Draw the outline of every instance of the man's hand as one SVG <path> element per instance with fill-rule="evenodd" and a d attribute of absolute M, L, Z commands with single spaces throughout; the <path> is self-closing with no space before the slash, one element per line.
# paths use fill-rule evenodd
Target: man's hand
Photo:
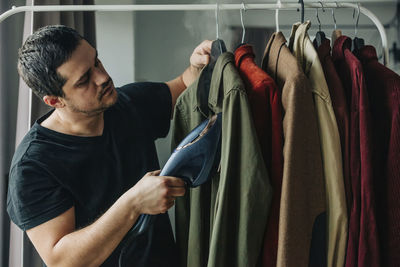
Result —
<path fill-rule="evenodd" d="M 190 66 L 187 71 L 186 70 L 183 74 L 183 81 L 186 87 L 190 85 L 198 76 L 203 67 L 209 63 L 210 58 L 212 41 L 208 40 L 205 40 L 195 48 L 190 58 Z"/>
<path fill-rule="evenodd" d="M 177 99 L 182 92 L 191 84 L 196 80 L 200 73 L 203 67 L 209 63 L 210 57 L 212 41 L 208 40 L 205 40 L 195 48 L 190 58 L 190 66 L 178 77 L 170 81 L 166 82 L 170 90 L 172 98 L 172 111 L 174 110 L 175 104 Z"/>
<path fill-rule="evenodd" d="M 135 186 L 131 188 L 133 196 L 132 198 L 138 204 L 134 205 L 137 207 L 140 214 L 155 214 L 164 213 L 174 205 L 175 198 L 179 196 L 183 196 L 185 193 L 185 185 L 183 180 L 178 178 L 166 176 L 158 176 L 160 173 L 160 171 L 154 171 L 146 174 Z"/>

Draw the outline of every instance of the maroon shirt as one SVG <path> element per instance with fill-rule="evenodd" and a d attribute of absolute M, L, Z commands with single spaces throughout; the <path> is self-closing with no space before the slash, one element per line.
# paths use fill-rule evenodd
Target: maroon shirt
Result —
<path fill-rule="evenodd" d="M 363 70 L 360 61 L 350 52 L 351 44 L 351 39 L 345 36 L 341 36 L 335 42 L 333 49 L 333 58 L 338 74 L 342 78 L 342 82 L 346 92 L 346 97 L 349 104 L 350 116 L 350 165 L 352 196 L 352 203 L 350 208 L 349 229 L 349 236 L 345 267 L 362 266 L 380 266 L 379 243 L 377 228 L 375 205 L 375 194 L 373 186 L 372 135 L 372 124 L 369 102 Z"/>
<path fill-rule="evenodd" d="M 264 160 L 266 165 L 274 192 L 271 205 L 271 208 L 264 240 L 263 261 L 263 266 L 276 266 L 277 256 L 278 236 L 279 212 L 281 193 L 283 170 L 283 135 L 281 94 L 274 80 L 264 71 L 255 64 L 254 60 L 255 56 L 251 45 L 243 45 L 235 50 L 235 62 L 241 76 L 245 84 L 256 130 Z"/>
<path fill-rule="evenodd" d="M 371 46 L 365 46 L 357 55 L 361 62 L 363 67 L 369 96 L 371 105 L 371 113 L 374 127 L 373 136 L 373 147 L 374 185 L 377 195 L 377 220 L 379 233 L 382 262 L 382 266 L 400 266 L 400 160 L 400 76 L 380 63 L 378 61 L 375 48 Z"/>
<path fill-rule="evenodd" d="M 342 84 L 342 82 L 335 68 L 331 54 L 330 40 L 326 39 L 320 46 L 316 48 L 324 73 L 328 86 L 336 119 L 340 136 L 343 166 L 343 173 L 347 206 L 348 216 L 350 216 L 350 209 L 352 201 L 351 195 L 350 172 L 350 147 L 349 124 L 350 124 L 348 107 L 346 99 L 345 90 Z M 314 44 L 315 46 L 315 39 Z"/>

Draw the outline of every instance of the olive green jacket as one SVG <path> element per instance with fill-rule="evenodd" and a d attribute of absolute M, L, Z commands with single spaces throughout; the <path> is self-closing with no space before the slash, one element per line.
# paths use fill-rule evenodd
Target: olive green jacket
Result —
<path fill-rule="evenodd" d="M 222 112 L 222 141 L 220 169 L 209 183 L 187 191 L 185 196 L 176 200 L 176 235 L 180 258 L 181 267 L 200 267 L 207 266 L 212 267 L 233 266 L 249 267 L 256 266 L 257 262 L 262 251 L 263 240 L 272 193 L 268 175 L 259 146 L 244 85 L 235 67 L 233 54 L 225 53 L 219 56 L 213 72 L 208 100 L 208 107 L 200 106 L 200 98 L 204 91 L 199 84 L 204 72 L 200 76 L 191 86 L 184 91 L 177 101 L 174 113 L 172 147 L 174 147 L 194 128 L 209 116 L 217 113 Z"/>

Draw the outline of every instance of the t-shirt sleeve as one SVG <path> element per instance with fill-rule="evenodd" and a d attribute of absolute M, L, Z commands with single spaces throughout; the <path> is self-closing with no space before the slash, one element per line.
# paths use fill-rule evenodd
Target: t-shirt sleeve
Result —
<path fill-rule="evenodd" d="M 121 91 L 125 93 L 130 99 L 134 105 L 137 112 L 148 130 L 149 134 L 152 134 L 154 139 L 165 137 L 168 134 L 170 126 L 172 103 L 172 97 L 169 88 L 165 83 L 147 82 L 140 82 L 129 84 L 121 88 Z"/>
<path fill-rule="evenodd" d="M 7 199 L 7 210 L 10 217 L 13 222 L 24 231 L 39 225 L 60 215 L 73 206 L 73 202 L 72 198 L 69 194 L 52 176 L 47 170 L 38 163 L 34 162 L 20 162 L 11 169 L 9 183 Z"/>

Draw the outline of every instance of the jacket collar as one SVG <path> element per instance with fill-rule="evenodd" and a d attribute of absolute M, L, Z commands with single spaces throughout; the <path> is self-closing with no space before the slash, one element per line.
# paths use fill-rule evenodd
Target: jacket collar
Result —
<path fill-rule="evenodd" d="M 294 24 L 292 27 L 292 31 L 290 36 L 289 45 L 289 50 L 293 52 L 299 63 L 303 68 L 305 71 L 306 61 L 306 60 L 304 56 L 305 52 L 305 46 L 307 39 L 309 39 L 307 32 L 311 25 L 311 21 L 307 21 L 303 23 L 298 22 Z"/>
<path fill-rule="evenodd" d="M 288 47 L 290 51 L 293 51 L 293 47 L 295 40 L 295 34 L 300 24 L 302 23 L 298 22 L 292 25 L 291 33 L 290 34 Z"/>
<path fill-rule="evenodd" d="M 274 32 L 268 42 L 264 52 L 264 54 L 262 62 L 262 69 L 268 73 L 277 83 L 279 83 L 278 74 L 278 64 L 281 58 L 281 53 L 283 48 L 283 50 L 287 49 L 286 44 L 286 40 L 282 32 Z M 283 78 L 284 80 L 286 77 L 285 73 Z"/>
<path fill-rule="evenodd" d="M 331 56 L 331 50 L 330 41 L 329 39 L 325 39 L 319 46 L 316 45 L 316 41 L 315 39 L 313 43 L 314 45 L 315 46 L 319 56 L 321 59 L 325 59 L 327 57 Z"/>
<path fill-rule="evenodd" d="M 311 41 L 309 36 L 307 32 L 310 27 L 311 23 L 309 20 L 304 23 L 297 23 L 293 26 L 291 35 L 290 40 L 289 48 L 292 48 L 293 53 L 299 63 L 302 67 L 303 71 L 308 78 L 309 76 L 313 92 L 319 95 L 324 100 L 328 99 L 329 93 L 324 74 L 318 54 Z"/>
<path fill-rule="evenodd" d="M 222 103 L 221 95 L 219 91 L 220 86 L 224 69 L 227 64 L 230 63 L 234 64 L 234 58 L 233 54 L 229 52 L 225 52 L 219 56 L 216 63 L 211 77 L 209 93 L 208 98 L 208 107 L 202 106 L 201 103 L 201 99 L 208 96 L 203 95 L 208 91 L 204 87 L 206 83 L 202 82 L 202 80 L 206 71 L 207 66 L 203 69 L 198 78 L 193 84 L 194 87 L 197 88 L 197 93 L 195 99 L 193 99 L 193 106 L 195 110 L 198 109 L 206 118 L 214 114 L 210 114 L 210 110 L 216 110 Z"/>
<path fill-rule="evenodd" d="M 239 47 L 235 50 L 235 64 L 239 69 L 243 59 L 248 58 L 254 59 L 255 57 L 255 53 L 254 55 L 253 49 L 251 45 L 246 44 Z"/>
<path fill-rule="evenodd" d="M 351 40 L 349 37 L 342 35 L 336 40 L 333 46 L 332 57 L 334 61 L 340 60 L 341 61 L 345 59 L 345 56 L 344 51 L 347 49 L 351 50 Z"/>
<path fill-rule="evenodd" d="M 374 61 L 378 61 L 377 55 L 376 51 L 374 47 L 370 45 L 367 45 L 358 51 L 357 55 L 360 60 L 361 61 L 366 63 L 367 62 Z"/>

